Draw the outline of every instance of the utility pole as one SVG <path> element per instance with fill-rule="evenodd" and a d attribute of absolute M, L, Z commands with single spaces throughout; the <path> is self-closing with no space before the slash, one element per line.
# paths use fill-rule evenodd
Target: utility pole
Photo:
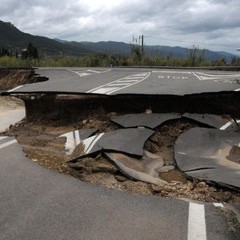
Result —
<path fill-rule="evenodd" d="M 142 41 L 141 48 L 142 58 L 144 54 L 144 35 L 141 36 Z"/>

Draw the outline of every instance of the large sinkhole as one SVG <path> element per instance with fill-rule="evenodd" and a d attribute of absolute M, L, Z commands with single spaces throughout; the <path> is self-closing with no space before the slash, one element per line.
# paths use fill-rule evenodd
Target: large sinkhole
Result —
<path fill-rule="evenodd" d="M 221 157 L 234 163 L 238 172 L 239 160 L 239 146 L 236 139 L 240 136 L 238 118 L 239 120 L 240 98 L 238 93 L 231 92 L 182 96 L 117 95 L 113 96 L 87 95 L 38 94 L 18 96 L 24 100 L 26 109 L 26 120 L 10 128 L 9 134 L 17 136 L 18 141 L 24 146 L 24 151 L 29 158 L 46 168 L 52 169 L 64 174 L 69 174 L 85 182 L 102 185 L 112 189 L 145 195 L 155 195 L 178 198 L 188 198 L 201 201 L 222 202 L 239 202 L 240 197 L 238 184 L 234 185 L 237 180 L 231 181 L 211 177 L 203 178 L 203 174 L 193 175 L 205 170 L 215 172 L 216 166 L 208 163 L 203 166 L 192 166 L 188 155 L 186 157 L 194 174 L 189 174 L 189 168 L 181 169 L 176 158 L 176 148 L 176 144 L 183 135 L 194 129 L 198 129 L 206 131 L 227 131 L 232 133 L 223 138 L 226 143 L 234 136 L 234 141 L 231 147 L 225 144 L 223 150 L 220 142 L 213 150 L 206 149 L 215 153 L 224 150 L 228 151 L 224 156 L 224 152 Z M 117 119 L 122 117 L 132 124 L 121 125 Z M 68 138 L 75 144 L 70 151 L 67 145 Z M 200 148 L 192 158 L 206 150 Z M 90 129 L 94 130 L 85 137 L 81 137 Z M 208 134 L 218 137 L 218 132 Z M 198 141 L 198 134 L 191 142 Z M 140 149 L 140 154 L 136 149 L 136 143 Z M 93 151 L 88 151 L 90 146 L 92 145 Z M 144 131 L 148 134 L 144 140 Z M 153 118 L 156 123 L 152 124 Z M 204 159 L 208 157 L 203 154 Z"/>

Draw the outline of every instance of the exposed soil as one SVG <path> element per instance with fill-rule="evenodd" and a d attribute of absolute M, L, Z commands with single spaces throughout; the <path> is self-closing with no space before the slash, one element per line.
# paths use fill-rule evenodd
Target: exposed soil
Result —
<path fill-rule="evenodd" d="M 5 134 L 16 137 L 19 143 L 23 146 L 23 150 L 30 159 L 43 167 L 65 174 L 69 174 L 83 181 L 103 185 L 109 188 L 137 194 L 148 195 L 156 195 L 165 197 L 182 198 L 186 198 L 203 201 L 214 202 L 240 203 L 240 193 L 236 191 L 219 186 L 213 183 L 206 182 L 198 179 L 189 179 L 177 168 L 173 154 L 173 149 L 176 139 L 183 133 L 189 129 L 201 125 L 191 121 L 182 119 L 178 120 L 170 121 L 157 128 L 155 133 L 145 144 L 144 148 L 153 153 L 161 155 L 166 165 L 174 165 L 175 169 L 159 175 L 168 182 L 167 184 L 155 185 L 133 180 L 123 175 L 113 163 L 109 161 L 101 154 L 91 157 L 79 159 L 73 162 L 67 162 L 71 158 L 65 154 L 64 145 L 64 138 L 58 137 L 62 134 L 75 129 L 92 128 L 97 128 L 101 132 L 106 132 L 115 130 L 120 127 L 111 122 L 110 118 L 124 112 L 113 112 L 103 106 L 92 109 L 85 107 L 83 113 L 76 114 L 75 120 L 67 121 L 67 114 L 61 115 L 65 117 L 58 120 L 43 120 L 44 117 L 25 120 L 11 127 Z M 18 100 L 9 97 L 0 97 L 0 106 L 13 107 L 23 104 Z M 19 77 L 16 71 L 16 74 L 4 75 L 4 81 L 0 81 L 0 89 L 10 88 L 11 83 L 4 86 L 8 78 L 13 82 Z M 22 70 L 18 70 L 20 75 L 28 73 L 22 73 Z M 68 105 L 72 100 L 68 98 Z M 86 96 L 81 98 L 86 101 Z M 29 75 L 25 75 L 24 79 L 28 76 L 30 79 Z M 94 97 L 91 101 L 95 102 Z M 234 150 L 239 152 L 239 149 Z M 0 80 L 2 75 L 0 73 Z"/>
<path fill-rule="evenodd" d="M 187 120 L 179 120 L 171 121 L 157 128 L 155 134 L 145 143 L 145 149 L 162 156 L 166 165 L 174 165 L 175 169 L 165 173 L 160 173 L 160 177 L 169 183 L 158 186 L 134 180 L 127 177 L 121 173 L 115 165 L 100 154 L 95 157 L 91 157 L 79 159 L 73 162 L 67 162 L 71 158 L 65 154 L 64 146 L 65 140 L 59 137 L 62 134 L 73 129 L 92 128 L 97 128 L 101 131 L 111 131 L 118 128 L 115 124 L 108 120 L 115 113 L 107 113 L 103 114 L 103 109 L 99 109 L 94 115 L 90 115 L 85 119 L 73 125 L 63 125 L 53 122 L 48 124 L 39 122 L 32 123 L 24 121 L 10 128 L 8 135 L 16 136 L 18 141 L 23 147 L 24 151 L 29 158 L 45 168 L 51 169 L 65 174 L 69 174 L 81 180 L 95 184 L 100 184 L 112 189 L 120 190 L 143 195 L 157 195 L 166 197 L 185 198 L 202 201 L 219 202 L 240 202 L 240 196 L 239 192 L 217 186 L 214 184 L 195 179 L 188 179 L 177 167 L 173 155 L 173 146 L 178 136 L 192 127 L 200 125 Z M 102 113 L 102 117 L 99 117 L 99 113 Z"/>
<path fill-rule="evenodd" d="M 24 106 L 24 102 L 20 99 L 15 97 L 3 96 L 1 96 L 0 99 L 0 111 L 9 110 L 18 109 L 16 108 L 22 107 Z"/>
<path fill-rule="evenodd" d="M 11 89 L 23 84 L 35 82 L 36 80 L 34 77 L 35 74 L 34 73 L 33 69 L 13 69 L 3 68 L 1 69 L 0 70 L 0 91 L 7 90 Z"/>

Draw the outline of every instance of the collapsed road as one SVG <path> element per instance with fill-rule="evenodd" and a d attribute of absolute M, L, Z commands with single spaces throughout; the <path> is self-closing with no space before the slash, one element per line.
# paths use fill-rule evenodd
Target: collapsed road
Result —
<path fill-rule="evenodd" d="M 39 118 L 41 114 L 34 116 L 42 112 L 44 119 L 55 120 L 66 118 L 70 119 L 74 121 L 78 120 L 80 114 L 82 116 L 87 112 L 102 107 L 109 112 L 121 112 L 125 113 L 142 112 L 149 108 L 154 112 L 158 113 L 163 112 L 180 112 L 229 114 L 235 117 L 238 113 L 239 105 L 240 75 L 238 72 L 179 70 L 129 69 L 110 69 L 102 68 L 96 69 L 74 68 L 39 68 L 29 76 L 30 82 L 41 81 L 34 84 L 24 84 L 4 92 L 1 94 L 21 97 L 25 101 L 27 119 Z M 78 116 L 75 113 L 77 108 L 79 112 Z"/>
<path fill-rule="evenodd" d="M 6 89 L 1 95 L 15 96 L 24 100 L 26 111 L 26 120 L 12 127 L 5 134 L 16 138 L 23 147 L 27 157 L 45 167 L 74 176 L 84 181 L 104 185 L 110 188 L 146 195 L 152 195 L 212 202 L 227 202 L 237 214 L 240 208 L 239 183 L 239 145 L 240 141 L 239 130 L 239 110 L 240 103 L 239 92 L 240 88 L 238 72 L 202 71 L 196 70 L 120 69 L 100 69 L 62 68 L 50 69 L 37 69 L 29 75 L 24 83 L 42 81 L 37 83 L 20 85 L 12 89 Z M 226 235 L 213 228 L 210 222 L 219 221 L 221 216 L 210 211 L 205 218 L 205 209 L 200 206 L 190 204 L 187 211 L 189 214 L 187 227 L 190 231 L 182 233 L 178 230 L 178 239 L 192 239 L 199 235 L 198 239 L 217 239 L 237 239 L 239 228 L 238 223 L 230 212 L 224 208 L 225 221 L 228 225 Z M 197 213 L 204 219 L 201 226 L 190 219 Z M 166 229 L 167 239 L 176 239 L 175 232 L 172 237 Z M 160 234 L 152 230 L 155 239 Z M 2 136 L 4 149 L 7 140 Z M 194 230 L 201 228 L 200 233 Z M 137 239 L 147 239 L 145 236 Z M 227 176 L 221 177 L 226 172 Z M 223 224 L 222 229 L 227 229 Z"/>

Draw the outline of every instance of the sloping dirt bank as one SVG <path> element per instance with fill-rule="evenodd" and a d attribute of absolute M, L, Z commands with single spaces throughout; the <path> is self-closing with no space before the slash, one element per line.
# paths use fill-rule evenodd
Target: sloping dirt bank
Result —
<path fill-rule="evenodd" d="M 27 83 L 32 83 L 36 81 L 35 76 L 34 70 L 32 69 L 17 69 L 1 68 L 0 71 L 0 92 L 3 91 L 5 91 Z"/>

